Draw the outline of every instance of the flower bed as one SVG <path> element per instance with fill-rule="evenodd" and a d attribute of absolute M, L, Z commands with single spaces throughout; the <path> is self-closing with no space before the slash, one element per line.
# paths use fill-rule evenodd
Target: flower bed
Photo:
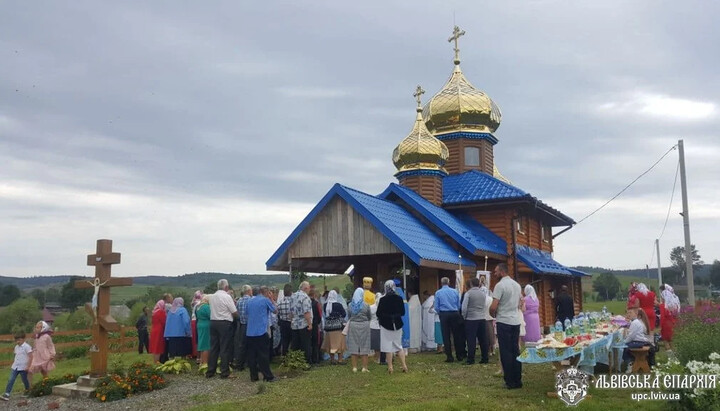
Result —
<path fill-rule="evenodd" d="M 708 303 L 694 308 L 690 306 L 683 307 L 680 314 L 674 330 L 673 343 L 676 357 L 680 363 L 685 364 L 693 360 L 703 361 L 707 359 L 711 353 L 720 353 L 720 305 Z"/>
<path fill-rule="evenodd" d="M 98 382 L 98 386 L 95 391 L 95 397 L 98 401 L 105 402 L 113 401 L 125 398 L 134 394 L 162 389 L 166 386 L 166 382 L 162 373 L 149 364 L 140 362 L 132 364 L 124 375 L 116 374 L 110 375 L 103 378 Z"/>
<path fill-rule="evenodd" d="M 32 385 L 27 394 L 31 397 L 39 397 L 49 395 L 52 393 L 52 388 L 56 385 L 60 385 L 69 383 L 76 382 L 78 378 L 78 376 L 74 374 L 66 374 L 60 377 L 45 377 L 40 381 Z"/>
<path fill-rule="evenodd" d="M 671 359 L 665 364 L 658 366 L 655 370 L 657 376 L 672 375 L 716 375 L 720 381 L 720 354 L 713 352 L 705 360 L 692 360 L 684 364 L 676 359 Z M 677 389 L 672 391 L 680 393 L 680 401 L 668 403 L 674 408 L 682 410 L 716 410 L 720 408 L 720 383 L 713 389 Z"/>

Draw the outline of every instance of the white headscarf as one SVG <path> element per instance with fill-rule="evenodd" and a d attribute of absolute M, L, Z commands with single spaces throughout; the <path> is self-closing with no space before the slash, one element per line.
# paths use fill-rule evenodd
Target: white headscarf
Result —
<path fill-rule="evenodd" d="M 647 295 L 649 291 L 648 287 L 643 283 L 639 283 L 637 286 L 637 291 L 643 295 Z"/>
<path fill-rule="evenodd" d="M 536 292 L 532 286 L 531 284 L 527 284 L 524 289 L 525 295 L 530 297 L 533 301 L 537 302 L 538 300 L 538 298 Z"/>
<path fill-rule="evenodd" d="M 325 308 L 326 314 L 326 316 L 329 316 L 332 312 L 332 304 L 338 302 L 337 298 L 338 294 L 335 290 L 331 290 L 328 294 L 328 295 Z"/>
<path fill-rule="evenodd" d="M 680 301 L 676 294 L 675 296 L 674 289 L 669 285 L 664 283 L 664 288 L 665 288 L 662 292 L 662 297 L 665 303 L 666 309 L 671 312 L 676 313 L 680 310 Z"/>

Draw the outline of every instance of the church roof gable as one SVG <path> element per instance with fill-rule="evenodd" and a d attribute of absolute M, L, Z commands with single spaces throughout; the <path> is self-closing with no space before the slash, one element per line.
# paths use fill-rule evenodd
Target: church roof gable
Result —
<path fill-rule="evenodd" d="M 537 273 L 582 276 L 589 275 L 584 272 L 566 267 L 553 259 L 552 255 L 548 252 L 522 245 L 517 245 L 518 258 L 530 268 Z"/>
<path fill-rule="evenodd" d="M 391 202 L 341 185 L 336 183 L 331 189 L 296 228 L 265 264 L 269 270 L 281 264 L 279 260 L 302 232 L 335 196 L 340 196 L 357 212 L 384 235 L 409 258 L 416 264 L 421 265 L 422 260 L 429 260 L 452 264 L 458 264 L 458 253 L 452 247 L 406 210 L 399 205 Z M 476 266 L 471 260 L 464 258 L 461 263 L 465 266 Z"/>

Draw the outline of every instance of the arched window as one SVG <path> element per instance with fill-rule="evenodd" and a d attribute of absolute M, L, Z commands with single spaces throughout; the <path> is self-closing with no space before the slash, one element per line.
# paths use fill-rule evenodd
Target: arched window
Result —
<path fill-rule="evenodd" d="M 478 167 L 480 166 L 480 149 L 477 147 L 464 147 L 465 162 L 465 166 Z"/>

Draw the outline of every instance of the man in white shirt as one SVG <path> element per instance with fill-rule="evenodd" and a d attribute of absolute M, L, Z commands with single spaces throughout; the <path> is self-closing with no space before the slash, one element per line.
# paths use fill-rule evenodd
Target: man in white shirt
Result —
<path fill-rule="evenodd" d="M 489 311 L 496 319 L 497 337 L 506 388 L 511 389 L 522 388 L 522 364 L 516 359 L 520 355 L 519 344 L 520 326 L 519 311 L 521 296 L 521 286 L 508 275 L 508 268 L 506 264 L 500 262 L 495 269 L 493 274 L 500 278 L 493 291 L 493 301 Z"/>
<path fill-rule="evenodd" d="M 220 378 L 228 378 L 230 374 L 229 366 L 230 358 L 230 352 L 233 334 L 233 319 L 238 317 L 237 309 L 231 296 L 228 294 L 229 284 L 225 278 L 218 281 L 218 290 L 209 299 L 209 304 L 211 312 L 210 336 L 211 342 L 211 347 L 208 359 L 208 369 L 206 373 L 207 378 L 214 377 L 216 373 L 218 357 L 220 358 Z"/>

